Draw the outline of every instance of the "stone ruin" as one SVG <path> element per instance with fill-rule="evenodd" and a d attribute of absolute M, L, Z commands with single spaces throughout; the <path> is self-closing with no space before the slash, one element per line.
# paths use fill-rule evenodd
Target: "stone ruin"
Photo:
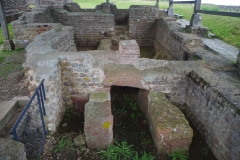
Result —
<path fill-rule="evenodd" d="M 217 158 L 227 160 L 240 158 L 240 106 L 238 81 L 231 81 L 225 73 L 234 71 L 229 66 L 230 60 L 212 52 L 205 48 L 199 35 L 207 35 L 207 28 L 198 28 L 189 33 L 180 25 L 174 17 L 167 17 L 166 12 L 152 6 L 132 6 L 128 9 L 118 9 L 114 4 L 104 3 L 97 5 L 95 9 L 82 9 L 75 3 L 44 5 L 38 6 L 30 12 L 25 13 L 16 21 L 12 22 L 14 35 L 14 44 L 21 47 L 26 39 L 30 43 L 26 49 L 26 62 L 24 66 L 25 76 L 28 81 L 31 94 L 33 93 L 41 80 L 45 78 L 45 86 L 47 98 L 45 105 L 47 114 L 45 121 L 49 131 L 55 131 L 65 111 L 64 104 L 74 104 L 81 108 L 85 106 L 85 122 L 84 127 L 88 148 L 104 148 L 113 141 L 113 133 L 112 129 L 113 119 L 111 112 L 110 95 L 111 86 L 126 86 L 139 88 L 138 98 L 139 106 L 147 119 L 156 148 L 159 153 L 168 153 L 178 148 L 189 147 L 193 133 L 188 123 L 179 109 L 174 105 L 178 105 L 198 129 Z M 154 47 L 156 53 L 154 59 L 140 58 L 140 47 Z M 128 30 L 116 33 L 116 25 L 128 22 Z M 97 50 L 77 51 L 85 47 L 96 47 L 100 44 Z M 104 128 L 103 123 L 110 123 L 109 127 Z M 233 72 L 239 72 L 238 68 Z"/>

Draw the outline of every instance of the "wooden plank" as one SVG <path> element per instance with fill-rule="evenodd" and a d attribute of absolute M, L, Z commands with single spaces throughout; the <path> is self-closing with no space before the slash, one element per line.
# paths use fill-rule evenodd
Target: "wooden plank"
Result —
<path fill-rule="evenodd" d="M 174 4 L 194 4 L 195 2 L 195 0 L 191 1 L 173 1 Z"/>
<path fill-rule="evenodd" d="M 214 11 L 200 10 L 195 11 L 198 13 L 208 14 L 215 15 L 225 16 L 236 17 L 240 17 L 240 13 L 230 12 L 222 12 Z"/>

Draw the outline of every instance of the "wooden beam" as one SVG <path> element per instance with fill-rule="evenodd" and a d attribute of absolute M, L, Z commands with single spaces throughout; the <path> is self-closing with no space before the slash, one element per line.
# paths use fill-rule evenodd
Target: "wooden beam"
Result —
<path fill-rule="evenodd" d="M 194 4 L 195 2 L 195 0 L 191 1 L 173 1 L 174 4 Z"/>
<path fill-rule="evenodd" d="M 195 0 L 194 11 L 195 14 L 197 10 L 200 10 L 201 4 L 201 0 Z"/>
<path fill-rule="evenodd" d="M 208 14 L 215 15 L 225 16 L 236 17 L 240 17 L 240 13 L 232 12 L 222 12 L 214 11 L 200 10 L 195 11 L 198 13 Z"/>

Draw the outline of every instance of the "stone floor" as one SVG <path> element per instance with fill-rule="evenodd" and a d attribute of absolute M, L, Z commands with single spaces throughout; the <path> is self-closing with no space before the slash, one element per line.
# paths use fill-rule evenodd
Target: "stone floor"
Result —
<path fill-rule="evenodd" d="M 225 58 L 229 59 L 233 61 L 236 61 L 238 53 L 239 53 L 239 49 L 226 43 L 221 40 L 217 38 L 211 38 L 213 39 L 202 37 L 201 38 L 205 46 L 206 47 L 212 51 L 223 56 Z M 189 25 L 189 21 L 185 19 L 177 19 L 177 23 L 178 22 L 180 23 L 182 28 L 183 28 L 187 25 Z"/>

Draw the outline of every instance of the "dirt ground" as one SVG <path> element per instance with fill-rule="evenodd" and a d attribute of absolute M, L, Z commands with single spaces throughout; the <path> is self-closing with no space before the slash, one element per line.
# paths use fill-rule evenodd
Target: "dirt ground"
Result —
<path fill-rule="evenodd" d="M 22 65 L 25 61 L 25 51 L 23 50 L 18 50 L 14 51 L 5 53 L 1 53 L 4 51 L 0 51 L 0 57 L 1 55 L 0 64 L 0 101 L 7 101 L 12 99 L 17 96 L 27 96 L 30 94 L 29 93 L 26 82 L 25 81 Z"/>

